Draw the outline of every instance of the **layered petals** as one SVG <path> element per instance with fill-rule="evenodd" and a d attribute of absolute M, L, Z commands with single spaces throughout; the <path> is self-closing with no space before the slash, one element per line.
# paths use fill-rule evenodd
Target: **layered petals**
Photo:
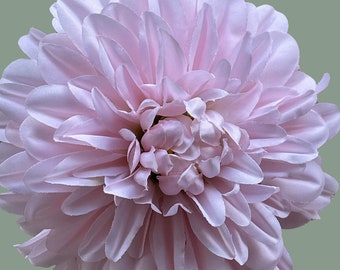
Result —
<path fill-rule="evenodd" d="M 288 270 L 294 268 L 283 242 L 281 228 L 296 228 L 319 217 L 318 212 L 328 205 L 339 186 L 336 180 L 322 170 L 318 150 L 340 131 L 340 114 L 335 104 L 317 102 L 318 94 L 328 86 L 330 76 L 326 73 L 319 83 L 299 69 L 299 49 L 293 37 L 288 34 L 287 18 L 269 5 L 257 7 L 242 0 L 57 0 L 51 8 L 56 33 L 46 34 L 33 28 L 18 43 L 29 59 L 17 59 L 4 70 L 0 83 L 0 186 L 9 191 L 0 195 L 0 208 L 21 216 L 18 225 L 33 238 L 15 247 L 34 265 L 62 270 L 157 270 L 200 270 L 215 269 Z"/>

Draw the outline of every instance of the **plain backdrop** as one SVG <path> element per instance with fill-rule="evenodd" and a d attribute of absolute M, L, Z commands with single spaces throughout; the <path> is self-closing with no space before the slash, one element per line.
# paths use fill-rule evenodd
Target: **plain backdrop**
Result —
<path fill-rule="evenodd" d="M 339 52 L 340 46 L 339 30 L 340 20 L 339 12 L 340 1 L 328 0 L 323 1 L 311 0 L 252 0 L 255 5 L 270 4 L 283 13 L 288 17 L 290 25 L 289 31 L 299 44 L 301 53 L 301 69 L 312 76 L 318 81 L 326 71 L 331 74 L 331 83 L 329 87 L 320 97 L 320 101 L 328 101 L 340 105 L 340 56 Z M 284 232 L 285 241 L 295 265 L 294 270 L 339 269 L 340 241 L 340 192 L 328 208 L 322 211 L 320 221 L 314 221 L 303 227 L 289 231 Z M 23 56 L 17 44 L 18 39 L 27 32 L 32 26 L 47 32 L 53 31 L 51 24 L 51 16 L 49 12 L 49 6 L 55 1 L 49 0 L 10 0 L 0 2 L 0 73 L 12 61 Z M 12 246 L 28 239 L 15 224 L 18 217 L 0 211 L 0 269 L 8 270 L 27 270 L 42 269 L 30 265 Z M 322 148 L 320 152 L 324 163 L 324 170 L 340 180 L 340 166 L 339 161 L 340 135 Z"/>

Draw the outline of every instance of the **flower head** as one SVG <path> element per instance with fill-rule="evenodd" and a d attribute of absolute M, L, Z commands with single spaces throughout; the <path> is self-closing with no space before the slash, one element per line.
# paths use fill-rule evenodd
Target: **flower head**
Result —
<path fill-rule="evenodd" d="M 171 270 L 228 269 L 292 269 L 291 262 L 282 240 L 281 229 L 300 226 L 318 217 L 318 211 L 326 206 L 338 187 L 337 182 L 322 170 L 317 149 L 339 131 L 340 115 L 335 105 L 317 102 L 317 95 L 327 87 L 329 79 L 327 73 L 318 84 L 299 69 L 299 51 L 295 40 L 287 33 L 288 25 L 286 17 L 269 6 L 256 7 L 241 0 L 139 0 L 58 0 L 51 8 L 56 33 L 45 34 L 35 29 L 20 39 L 19 45 L 29 58 L 15 61 L 4 70 L 0 86 L 0 182 L 9 192 L 0 195 L 1 206 L 8 211 L 22 216 L 18 224 L 34 238 L 16 247 L 34 264 L 45 267 L 56 265 L 56 269 L 167 269 Z"/>

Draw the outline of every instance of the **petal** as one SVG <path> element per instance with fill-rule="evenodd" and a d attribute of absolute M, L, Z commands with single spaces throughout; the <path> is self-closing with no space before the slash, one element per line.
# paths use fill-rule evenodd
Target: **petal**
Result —
<path fill-rule="evenodd" d="M 24 215 L 24 211 L 26 204 L 29 199 L 31 195 L 19 194 L 13 193 L 7 192 L 9 193 L 1 193 L 0 196 L 0 208 L 10 213 L 18 215 Z"/>
<path fill-rule="evenodd" d="M 157 74 L 157 65 L 159 60 L 161 47 L 160 44 L 160 30 L 170 33 L 171 31 L 167 23 L 163 19 L 152 12 L 144 12 L 142 16 L 142 25 L 140 29 L 140 43 L 139 50 L 140 56 L 141 70 L 146 78 L 144 81 L 150 83 L 155 83 L 157 78 L 159 83 L 161 78 L 160 74 Z"/>
<path fill-rule="evenodd" d="M 186 241 L 184 218 L 181 214 L 169 217 L 164 217 L 160 215 L 156 214 L 150 227 L 151 234 L 150 239 L 151 250 L 155 259 L 156 264 L 158 269 L 165 269 L 184 270 L 184 254 Z M 167 243 L 164 245 L 160 247 L 159 243 Z"/>
<path fill-rule="evenodd" d="M 18 193 L 27 193 L 28 189 L 22 180 L 27 170 L 35 164 L 36 160 L 26 152 L 20 152 L 10 157 L 0 164 L 0 185 L 8 190 Z"/>
<path fill-rule="evenodd" d="M 311 108 L 315 105 L 315 104 L 317 100 L 317 96 L 316 96 L 314 91 L 312 90 L 311 90 L 301 94 L 291 97 L 288 96 L 279 106 L 279 108 L 281 115 L 281 122 L 284 122 L 288 120 L 292 120 L 302 116 L 312 109 Z"/>
<path fill-rule="evenodd" d="M 234 158 L 233 162 L 225 166 L 221 167 L 221 171 L 219 176 L 229 181 L 232 181 L 236 183 L 243 184 L 256 184 L 262 181 L 263 177 L 262 171 L 258 164 L 247 154 L 239 151 L 234 154 Z"/>
<path fill-rule="evenodd" d="M 197 119 L 199 119 L 203 117 L 205 113 L 206 109 L 206 105 L 201 98 L 200 98 L 197 97 L 192 99 L 187 102 L 185 101 L 184 103 L 186 107 L 187 112 L 193 117 Z"/>
<path fill-rule="evenodd" d="M 305 168 L 302 172 L 298 173 L 292 173 L 291 177 L 285 178 L 274 178 L 272 182 L 274 185 L 280 188 L 280 192 L 284 197 L 286 199 L 291 201 L 304 203 L 309 202 L 315 199 L 322 192 L 324 181 L 324 176 L 322 171 L 319 165 L 314 162 L 308 162 Z M 303 190 L 303 192 L 300 191 Z"/>
<path fill-rule="evenodd" d="M 27 95 L 32 89 L 32 87 L 19 84 L 10 83 L 0 84 L 0 102 L 1 114 L 5 121 L 4 126 L 8 126 L 8 119 L 11 119 L 12 122 L 20 123 L 27 117 L 27 113 L 25 105 L 25 99 Z"/>
<path fill-rule="evenodd" d="M 259 203 L 257 204 L 251 204 L 251 217 L 252 217 L 250 225 L 246 227 L 240 227 L 243 231 L 247 232 L 252 239 L 256 240 L 268 245 L 275 245 L 280 243 L 281 239 L 281 228 L 279 223 L 276 217 L 267 209 L 265 205 Z"/>
<path fill-rule="evenodd" d="M 46 240 L 50 232 L 50 230 L 45 229 L 31 239 L 22 244 L 15 246 L 21 254 L 25 256 L 33 265 L 38 265 L 44 267 L 49 267 L 57 264 L 61 261 L 65 260 L 65 256 L 60 255 L 55 252 L 48 250 L 46 246 Z"/>
<path fill-rule="evenodd" d="M 78 248 L 90 226 L 92 224 L 92 220 L 98 216 L 98 212 L 94 212 L 89 215 L 87 215 L 72 217 L 72 220 L 63 226 L 58 227 L 52 230 L 47 239 L 46 244 L 47 249 L 58 254 L 63 255 L 68 255 L 74 253 Z M 67 226 L 67 230 L 65 230 L 65 226 Z"/>
<path fill-rule="evenodd" d="M 190 224 L 192 230 L 195 235 L 199 240 L 209 251 L 218 256 L 227 259 L 233 259 L 235 255 L 234 251 L 234 247 L 231 234 L 228 229 L 226 225 L 222 223 L 219 227 L 213 227 L 208 223 L 202 217 L 196 213 L 191 214 L 187 214 Z"/>
<path fill-rule="evenodd" d="M 295 164 L 304 163 L 316 158 L 318 154 L 315 146 L 310 143 L 295 137 L 287 136 L 287 140 L 283 143 L 279 145 L 266 148 L 267 152 L 264 154 L 264 158 L 268 159 L 277 160 L 281 160 L 290 163 Z"/>
<path fill-rule="evenodd" d="M 123 200 L 116 209 L 115 214 L 111 228 L 106 241 L 105 248 L 106 256 L 111 260 L 117 262 L 124 254 L 126 252 L 141 226 L 143 225 L 146 214 L 149 209 L 149 205 L 136 205 L 133 201 L 129 200 Z"/>
<path fill-rule="evenodd" d="M 81 114 L 87 114 L 88 110 L 76 100 L 68 88 L 62 85 L 50 85 L 46 86 L 39 87 L 33 90 L 28 97 L 26 104 L 28 113 L 37 120 L 51 127 L 57 128 L 60 124 L 68 118 L 74 115 Z"/>
<path fill-rule="evenodd" d="M 193 71 L 189 71 L 182 76 L 182 78 L 177 81 L 177 84 L 181 86 L 183 90 L 184 88 L 190 95 L 195 96 L 197 92 L 198 92 L 203 89 L 204 89 L 204 87 L 210 80 L 214 79 L 214 78 L 213 74 L 204 70 L 191 70 Z"/>
<path fill-rule="evenodd" d="M 224 201 L 222 195 L 214 186 L 205 183 L 204 191 L 200 194 L 195 196 L 188 194 L 195 203 L 205 218 L 211 226 L 215 227 L 219 227 L 224 223 L 225 219 L 225 210 Z"/>
<path fill-rule="evenodd" d="M 42 160 L 50 157 L 55 156 L 62 154 L 73 152 L 78 150 L 78 148 L 74 146 L 56 142 L 53 139 L 54 129 L 44 125 L 31 117 L 28 117 L 22 124 L 20 128 L 20 135 L 24 146 L 27 152 L 38 160 Z M 45 150 L 48 149 L 48 151 Z"/>
<path fill-rule="evenodd" d="M 203 160 L 199 162 L 199 167 L 201 170 L 204 176 L 209 177 L 207 178 L 212 178 L 216 176 L 220 173 L 220 157 L 217 156 L 206 160 Z"/>
<path fill-rule="evenodd" d="M 106 258 L 105 249 L 105 245 L 108 233 L 109 233 L 112 223 L 115 210 L 114 206 L 109 206 L 100 214 L 92 224 L 85 236 L 79 247 L 79 255 L 81 259 L 87 262 L 96 262 L 102 259 Z"/>
<path fill-rule="evenodd" d="M 141 179 L 137 179 L 135 178 L 139 176 L 143 176 L 143 182 L 146 182 L 150 174 L 150 170 L 145 174 L 143 169 L 138 169 L 132 174 L 126 177 L 119 176 L 113 177 L 105 177 L 105 182 L 106 186 L 104 188 L 104 193 L 115 195 L 124 198 L 130 199 L 134 199 L 142 197 L 147 193 L 146 189 L 144 185 L 137 182 L 137 180 L 141 183 Z"/>
<path fill-rule="evenodd" d="M 181 48 L 175 39 L 167 32 L 160 30 L 161 38 L 161 47 L 159 59 L 158 64 L 159 64 L 158 69 L 161 69 L 162 71 L 161 77 L 167 77 L 174 81 L 180 78 L 187 70 L 187 61 L 185 56 Z"/>
<path fill-rule="evenodd" d="M 57 19 L 59 23 L 62 28 L 68 35 L 76 45 L 79 49 L 83 49 L 82 36 L 82 27 L 83 21 L 85 17 L 92 13 L 99 13 L 102 9 L 107 3 L 107 0 L 101 0 L 91 3 L 83 1 L 77 0 L 62 0 L 57 2 L 55 6 L 57 13 Z"/>
<path fill-rule="evenodd" d="M 103 37 L 114 41 L 124 48 L 126 52 L 130 55 L 131 59 L 138 59 L 137 55 L 138 49 L 138 42 L 136 37 L 124 26 L 118 22 L 106 16 L 99 14 L 91 14 L 84 19 L 82 32 L 83 34 L 83 41 L 84 47 L 88 56 L 94 63 L 97 68 L 101 67 L 98 53 L 99 51 L 99 46 L 98 37 Z"/>
<path fill-rule="evenodd" d="M 123 25 L 131 32 L 137 37 L 138 37 L 139 33 L 140 17 L 132 10 L 125 5 L 121 3 L 110 3 L 104 7 L 101 14 L 105 15 L 113 19 Z"/>
<path fill-rule="evenodd" d="M 199 12 L 195 27 L 192 35 L 192 39 L 190 44 L 189 61 L 191 69 L 196 70 L 209 70 L 217 53 L 218 39 L 216 26 L 211 6 L 206 4 Z"/>
<path fill-rule="evenodd" d="M 46 34 L 37 29 L 33 28 L 31 28 L 28 34 L 24 36 L 19 39 L 19 45 L 22 51 L 28 56 L 32 59 L 37 59 L 38 55 L 39 48 L 39 44 L 45 35 Z"/>
<path fill-rule="evenodd" d="M 317 85 L 315 90 L 317 94 L 319 94 L 328 87 L 330 80 L 330 75 L 327 73 L 325 73 L 320 81 Z"/>
<path fill-rule="evenodd" d="M 239 226 L 243 227 L 249 225 L 251 221 L 251 212 L 247 202 L 246 199 L 241 192 L 239 192 L 231 196 L 224 196 L 225 209 L 226 213 L 226 217 L 230 218 L 233 222 Z"/>
<path fill-rule="evenodd" d="M 286 139 L 286 133 L 285 129 L 280 127 L 280 126 L 272 124 L 263 124 L 250 121 L 243 125 L 245 126 L 240 126 L 247 130 L 248 134 L 249 134 L 250 144 L 249 148 L 251 149 L 271 146 L 276 145 L 283 143 Z"/>
<path fill-rule="evenodd" d="M 245 82 L 248 76 L 250 71 L 252 58 L 251 51 L 251 40 L 250 33 L 246 33 L 242 40 L 242 42 L 238 45 L 237 52 L 235 52 L 233 57 L 231 61 L 231 65 L 232 65 L 230 77 L 234 79 L 238 79 L 241 83 L 241 84 Z"/>
<path fill-rule="evenodd" d="M 41 74 L 45 81 L 50 84 L 63 84 L 67 82 L 71 79 L 77 77 L 81 75 L 93 75 L 97 73 L 90 63 L 81 53 L 66 47 L 66 46 L 45 43 L 40 47 L 38 57 L 38 63 Z"/>
<path fill-rule="evenodd" d="M 281 13 L 277 11 L 272 7 L 268 5 L 263 5 L 258 7 L 257 6 L 256 12 L 258 15 L 258 23 L 259 27 L 257 31 L 258 31 L 258 33 L 275 31 L 286 32 L 288 31 L 288 23 L 287 19 L 284 14 Z"/>
<path fill-rule="evenodd" d="M 328 130 L 324 121 L 320 115 L 313 110 L 311 110 L 306 114 L 296 119 L 283 124 L 282 126 L 286 131 L 290 135 L 301 139 L 309 142 L 317 148 L 321 147 L 327 140 L 329 135 Z"/>
<path fill-rule="evenodd" d="M 254 184 L 256 185 L 242 185 L 240 186 L 241 190 L 241 192 L 244 196 L 246 199 L 248 203 L 256 203 L 264 201 L 271 197 L 275 193 L 279 192 L 280 189 L 276 187 L 262 184 L 260 185 Z"/>
<path fill-rule="evenodd" d="M 103 194 L 103 189 L 100 185 L 99 187 L 81 187 L 69 195 L 62 204 L 61 209 L 65 214 L 72 216 L 82 215 L 87 214 L 92 211 L 103 207 L 113 201 L 113 197 L 109 195 Z"/>
<path fill-rule="evenodd" d="M 339 131 L 340 127 L 340 114 L 338 109 L 336 105 L 328 103 L 317 103 L 313 108 L 323 119 L 325 122 L 328 129 L 329 134 L 328 139 L 330 139 L 334 137 Z"/>
<path fill-rule="evenodd" d="M 191 164 L 180 176 L 177 182 L 181 189 L 194 195 L 202 194 L 201 193 L 205 191 L 204 190 L 204 181 L 202 176 L 197 170 L 193 164 Z"/>
<path fill-rule="evenodd" d="M 264 85 L 268 86 L 283 85 L 289 80 L 294 71 L 298 70 L 299 52 L 298 45 L 294 39 L 290 35 L 280 32 L 271 32 L 270 35 L 273 41 L 272 49 L 272 53 L 268 62 L 262 74 L 259 79 L 261 80 Z"/>

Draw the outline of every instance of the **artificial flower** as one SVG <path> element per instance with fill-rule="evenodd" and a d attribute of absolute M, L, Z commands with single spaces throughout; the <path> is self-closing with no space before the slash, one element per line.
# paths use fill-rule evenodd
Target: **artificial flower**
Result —
<path fill-rule="evenodd" d="M 319 210 L 327 206 L 338 188 L 337 181 L 322 170 L 317 149 L 338 133 L 340 125 L 340 115 L 335 105 L 317 102 L 317 95 L 327 87 L 329 79 L 327 73 L 318 84 L 299 69 L 299 51 L 297 43 L 288 33 L 287 17 L 267 5 L 257 7 L 242 0 L 58 0 L 51 8 L 56 33 L 46 34 L 36 29 L 20 39 L 19 45 L 29 58 L 16 60 L 5 69 L 0 85 L 0 185 L 9 191 L 0 196 L 1 208 L 20 216 L 19 225 L 33 238 L 16 247 L 34 265 L 45 267 L 55 266 L 54 270 L 113 270 L 117 269 L 202 270 L 213 269 L 292 270 L 292 263 L 282 239 L 281 228 L 295 228 L 317 218 Z"/>

